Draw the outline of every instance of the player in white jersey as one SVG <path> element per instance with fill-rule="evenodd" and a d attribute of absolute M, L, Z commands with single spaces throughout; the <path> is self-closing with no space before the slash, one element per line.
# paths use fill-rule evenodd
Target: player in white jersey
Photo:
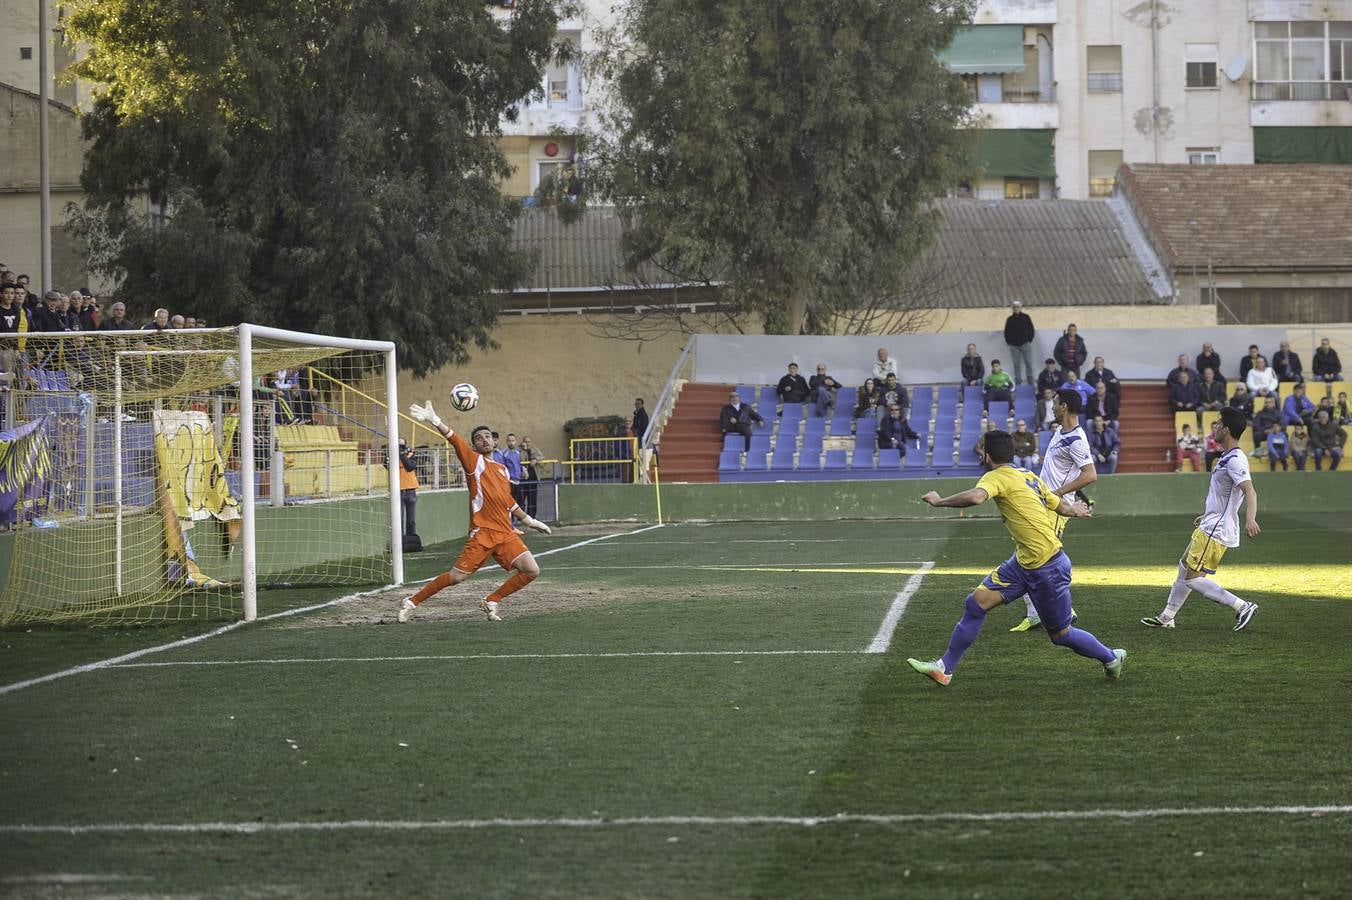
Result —
<path fill-rule="evenodd" d="M 1178 575 L 1170 591 L 1165 608 L 1159 615 L 1142 619 L 1142 624 L 1158 628 L 1174 628 L 1177 614 L 1192 590 L 1236 612 L 1235 632 L 1244 629 L 1251 621 L 1258 608 L 1256 603 L 1245 601 L 1228 591 L 1206 576 L 1214 574 L 1226 549 L 1240 544 L 1239 509 L 1247 500 L 1245 532 L 1252 539 L 1261 534 L 1257 519 L 1257 496 L 1251 481 L 1248 460 L 1238 443 L 1246 427 L 1245 417 L 1239 410 L 1226 407 L 1212 431 L 1225 450 L 1214 466 L 1204 513 L 1194 521 L 1195 528 L 1186 551 L 1179 565 Z"/>
<path fill-rule="evenodd" d="M 1078 419 L 1082 401 L 1078 391 L 1065 389 L 1058 392 L 1055 403 L 1058 425 L 1049 441 L 1038 477 L 1057 495 L 1076 500 L 1076 492 L 1097 480 L 1097 473 L 1088 444 L 1088 439 Z M 1040 617 L 1030 598 L 1025 594 L 1026 615 L 1011 631 L 1018 634 L 1041 627 Z M 1058 515 L 1056 519 L 1056 535 L 1059 541 L 1063 533 L 1067 519 Z"/>

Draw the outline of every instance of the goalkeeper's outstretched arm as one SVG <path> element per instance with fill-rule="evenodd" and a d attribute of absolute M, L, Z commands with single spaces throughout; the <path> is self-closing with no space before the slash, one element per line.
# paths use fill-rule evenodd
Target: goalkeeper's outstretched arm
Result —
<path fill-rule="evenodd" d="M 524 512 L 518 505 L 512 509 L 512 515 L 516 517 L 523 525 L 545 534 L 551 534 L 551 528 L 546 524 Z"/>

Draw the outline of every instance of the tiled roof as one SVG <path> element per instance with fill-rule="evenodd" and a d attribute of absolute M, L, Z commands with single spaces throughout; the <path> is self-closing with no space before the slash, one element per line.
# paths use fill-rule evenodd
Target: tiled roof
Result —
<path fill-rule="evenodd" d="M 1258 269 L 1289 271 L 1305 269 L 1352 269 L 1352 165 L 1179 165 L 1129 164 L 1120 169 L 1118 185 L 1165 264 L 1176 272 L 1209 265 L 1215 270 Z"/>
<path fill-rule="evenodd" d="M 1110 209 L 1101 201 L 986 201 L 947 199 L 938 201 L 944 220 L 937 240 L 917 268 L 918 290 L 935 297 L 934 304 L 952 308 L 1001 307 L 1017 297 L 1040 305 L 1119 305 L 1160 303 Z M 516 223 L 516 245 L 540 252 L 536 272 L 527 289 L 581 289 L 628 284 L 620 269 L 618 253 L 621 222 L 612 209 L 590 208 L 577 225 L 563 226 L 551 210 L 527 210 Z M 649 280 L 660 283 L 671 279 L 655 273 Z"/>

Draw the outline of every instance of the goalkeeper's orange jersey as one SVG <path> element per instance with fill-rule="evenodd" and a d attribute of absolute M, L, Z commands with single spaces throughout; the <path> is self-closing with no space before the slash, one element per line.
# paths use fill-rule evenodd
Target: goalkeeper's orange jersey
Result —
<path fill-rule="evenodd" d="M 465 471 L 470 500 L 471 524 L 476 529 L 511 534 L 515 528 L 511 513 L 517 505 L 512 496 L 508 472 L 506 466 L 479 453 L 457 433 L 452 432 L 448 439 L 455 451 Z"/>

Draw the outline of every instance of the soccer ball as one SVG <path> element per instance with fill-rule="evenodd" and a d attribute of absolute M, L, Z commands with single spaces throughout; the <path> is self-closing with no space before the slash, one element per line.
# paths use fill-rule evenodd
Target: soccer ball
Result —
<path fill-rule="evenodd" d="M 476 407 L 479 399 L 478 390 L 470 383 L 461 383 L 454 386 L 450 392 L 450 402 L 459 412 L 468 412 Z"/>

